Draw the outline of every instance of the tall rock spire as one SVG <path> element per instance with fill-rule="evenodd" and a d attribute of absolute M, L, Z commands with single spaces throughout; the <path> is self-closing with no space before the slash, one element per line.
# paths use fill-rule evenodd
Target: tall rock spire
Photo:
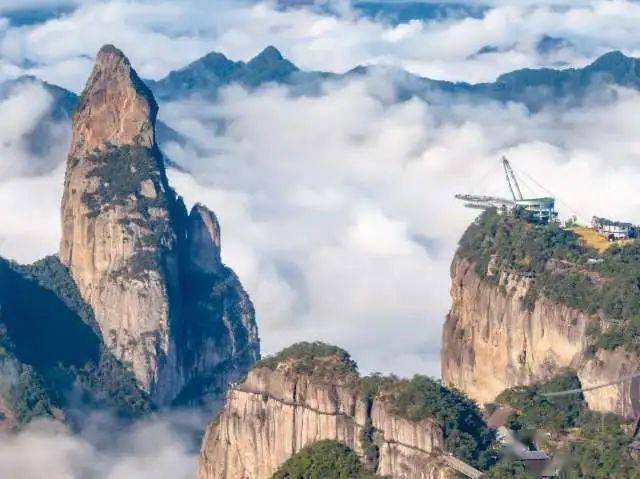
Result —
<path fill-rule="evenodd" d="M 106 45 L 99 51 L 94 68 L 88 80 L 73 119 L 73 137 L 70 156 L 79 156 L 95 150 L 102 150 L 108 145 L 121 146 L 134 144 L 149 147 L 154 146 L 154 130 L 158 107 L 151 92 L 140 79 L 128 60 L 121 51 L 111 45 Z"/>
<path fill-rule="evenodd" d="M 207 209 L 204 205 L 196 204 L 190 213 L 189 220 L 190 257 L 190 266 L 193 272 L 214 273 L 221 267 L 221 256 L 220 252 L 221 248 L 220 227 L 217 219 L 214 213 Z"/>
<path fill-rule="evenodd" d="M 162 156 L 155 142 L 154 128 L 158 107 L 152 95 L 121 51 L 109 45 L 101 49 L 74 116 L 72 143 L 68 160 L 62 204 L 62 234 L 59 257 L 68 266 L 84 299 L 93 309 L 105 342 L 118 358 L 130 365 L 140 385 L 160 404 L 170 403 L 192 383 L 207 384 L 201 377 L 224 361 L 230 374 L 208 379 L 220 391 L 233 374 L 240 374 L 257 358 L 259 348 L 252 305 L 234 274 L 219 262 L 219 228 L 213 214 L 199 205 L 190 216 L 167 182 Z M 224 298 L 214 298 L 212 290 L 219 283 L 225 285 L 214 290 Z M 202 266 L 194 272 L 193 264 Z"/>

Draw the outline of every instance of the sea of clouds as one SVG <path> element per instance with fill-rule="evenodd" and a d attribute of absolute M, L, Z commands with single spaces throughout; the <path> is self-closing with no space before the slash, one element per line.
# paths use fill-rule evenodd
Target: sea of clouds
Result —
<path fill-rule="evenodd" d="M 73 432 L 59 423 L 47 420 L 35 420 L 18 434 L 0 432 L 0 477 L 10 479 L 161 479 L 193 479 L 196 474 L 198 452 L 202 424 L 208 420 L 196 411 L 156 415 L 133 424 L 123 425 L 107 414 L 97 413 L 89 418 L 81 429 Z"/>
<path fill-rule="evenodd" d="M 188 203 L 203 201 L 219 215 L 223 234 L 223 260 L 237 272 L 255 303 L 264 353 L 269 354 L 294 341 L 320 339 L 343 346 L 353 354 L 363 372 L 425 373 L 438 377 L 441 327 L 449 305 L 449 267 L 458 239 L 475 214 L 453 199 L 457 192 L 508 194 L 498 159 L 505 153 L 522 174 L 528 194 L 544 193 L 524 172 L 559 197 L 562 217 L 576 215 L 587 222 L 593 214 L 640 222 L 640 201 L 636 193 L 640 178 L 640 94 L 620 89 L 609 102 L 593 101 L 576 108 L 550 107 L 534 114 L 521 105 L 449 99 L 432 104 L 417 99 L 398 101 L 395 71 L 386 69 L 345 81 L 326 81 L 316 96 L 295 95 L 285 87 L 272 85 L 250 92 L 236 86 L 224 88 L 216 98 L 197 98 L 161 105 L 160 118 L 187 138 L 187 144 L 165 143 L 162 150 L 185 171 L 169 170 L 171 182 Z M 629 55 L 640 54 L 640 38 L 634 32 L 640 19 L 640 5 L 630 1 L 491 1 L 481 18 L 456 16 L 397 23 L 363 16 L 346 1 L 328 1 L 294 8 L 282 2 L 202 1 L 55 2 L 33 1 L 19 7 L 54 9 L 64 5 L 66 13 L 35 24 L 20 24 L 16 2 L 0 1 L 0 11 L 8 17 L 0 22 L 0 80 L 28 73 L 79 93 L 101 44 L 112 43 L 123 49 L 143 77 L 158 78 L 213 50 L 244 61 L 272 43 L 301 68 L 339 72 L 361 65 L 390 65 L 432 78 L 487 82 L 517 67 L 582 66 L 608 50 L 621 49 Z M 69 125 L 60 124 L 60 144 L 37 159 L 26 152 L 24 139 L 46 112 L 52 100 L 42 88 L 28 84 L 0 103 L 0 255 L 26 263 L 56 251 L 59 237 L 59 209 Z M 91 439 L 38 423 L 21 436 L 0 439 L 0 477 L 15 477 L 14 470 L 28 471 L 22 477 L 39 477 L 38 468 L 67 457 L 55 477 L 192 477 L 195 451 L 174 433 L 171 421 L 155 421 L 124 430 L 121 441 L 158 436 L 178 437 L 161 448 L 160 460 L 136 446 L 130 456 Z M 54 436 L 57 449 L 46 449 L 27 467 L 13 456 L 27 445 L 44 444 Z M 541 52 L 537 43 L 544 35 L 566 39 L 557 50 Z M 85 476 L 78 455 L 106 466 Z M 162 476 L 164 459 L 185 467 Z M 489 45 L 492 53 L 476 54 Z"/>

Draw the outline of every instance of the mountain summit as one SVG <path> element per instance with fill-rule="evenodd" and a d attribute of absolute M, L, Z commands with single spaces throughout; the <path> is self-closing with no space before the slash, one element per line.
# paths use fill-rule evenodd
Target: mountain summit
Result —
<path fill-rule="evenodd" d="M 158 108 L 150 90 L 140 79 L 128 60 L 121 51 L 110 44 L 102 48 L 98 54 L 94 68 L 83 92 L 73 118 L 73 136 L 70 156 L 78 157 L 97 149 L 102 150 L 109 145 L 120 146 L 136 144 L 150 148 L 154 145 L 155 124 Z"/>
<path fill-rule="evenodd" d="M 198 400 L 204 395 L 216 397 L 223 392 L 226 383 L 245 371 L 259 356 L 259 345 L 252 304 L 234 273 L 220 262 L 218 223 L 213 213 L 200 204 L 188 215 L 182 200 L 168 184 L 163 159 L 155 140 L 155 122 L 158 108 L 151 92 L 140 79 L 123 53 L 109 44 L 98 52 L 95 66 L 73 116 L 72 143 L 68 159 L 62 203 L 62 235 L 59 254 L 61 262 L 68 267 L 82 297 L 92 308 L 104 342 L 117 358 L 130 366 L 141 388 L 150 394 L 157 404 Z"/>
<path fill-rule="evenodd" d="M 279 50 L 272 46 L 268 46 L 248 62 L 229 60 L 225 55 L 215 52 L 210 53 L 179 70 L 170 72 L 168 76 L 158 81 L 147 80 L 146 82 L 160 100 L 175 100 L 195 94 L 208 96 L 212 96 L 218 88 L 234 83 L 250 88 L 254 88 L 269 82 L 288 83 L 296 80 L 307 81 L 318 76 L 313 72 L 302 72 L 291 62 L 283 57 Z"/>

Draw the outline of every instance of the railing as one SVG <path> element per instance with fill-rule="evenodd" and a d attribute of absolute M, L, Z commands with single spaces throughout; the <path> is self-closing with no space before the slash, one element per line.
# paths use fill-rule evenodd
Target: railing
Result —
<path fill-rule="evenodd" d="M 588 387 L 572 389 L 558 392 L 538 393 L 540 396 L 547 397 L 553 397 L 560 396 L 577 394 L 594 390 L 607 387 L 614 385 L 618 383 L 629 381 L 640 377 L 640 372 L 635 373 L 630 375 L 624 376 L 614 380 L 604 383 Z"/>
<path fill-rule="evenodd" d="M 482 477 L 483 473 L 452 455 L 444 454 L 442 457 L 449 467 L 466 476 L 472 479 L 478 479 Z"/>

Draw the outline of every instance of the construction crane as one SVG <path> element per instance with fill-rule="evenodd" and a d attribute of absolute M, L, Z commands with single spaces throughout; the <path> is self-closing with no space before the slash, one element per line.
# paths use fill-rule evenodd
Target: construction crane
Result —
<path fill-rule="evenodd" d="M 557 213 L 555 210 L 555 199 L 551 197 L 528 198 L 524 198 L 518 182 L 511 165 L 507 158 L 503 156 L 501 160 L 505 173 L 508 187 L 511 193 L 513 200 L 494 196 L 462 194 L 456 194 L 454 197 L 465 202 L 465 207 L 476 209 L 488 209 L 495 208 L 502 212 L 511 212 L 517 207 L 521 208 L 526 214 L 529 222 L 540 224 L 546 224 L 557 218 Z"/>
<path fill-rule="evenodd" d="M 508 160 L 504 155 L 502 158 L 503 167 L 505 171 L 507 182 L 514 201 L 520 201 L 524 199 L 520 188 L 514 173 Z"/>
<path fill-rule="evenodd" d="M 507 199 L 498 197 L 481 195 L 457 194 L 456 193 L 455 198 L 460 200 L 465 201 L 465 207 L 475 209 L 485 209 L 492 208 L 503 209 L 505 208 L 510 209 L 515 206 L 515 202 Z"/>

